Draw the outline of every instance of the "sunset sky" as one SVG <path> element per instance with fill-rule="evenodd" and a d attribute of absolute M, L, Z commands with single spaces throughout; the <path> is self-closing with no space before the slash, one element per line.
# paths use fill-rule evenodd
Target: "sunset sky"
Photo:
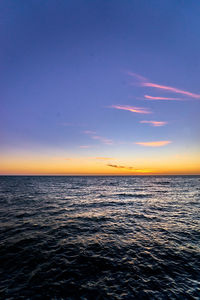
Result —
<path fill-rule="evenodd" d="M 200 174 L 200 1 L 194 0 L 136 0 L 54 1 L 21 0 L 17 1 L 3 0 L 0 4 L 0 37 L 1 41 L 0 56 L 0 108 L 1 112 L 0 125 L 0 174 L 14 174 L 101 175 Z"/>

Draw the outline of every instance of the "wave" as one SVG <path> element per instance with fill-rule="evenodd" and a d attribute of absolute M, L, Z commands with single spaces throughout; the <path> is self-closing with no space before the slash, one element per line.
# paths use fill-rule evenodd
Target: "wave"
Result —
<path fill-rule="evenodd" d="M 199 237 L 199 223 L 200 207 L 198 201 L 198 193 L 199 177 L 176 177 L 176 185 L 174 189 L 174 177 L 133 177 L 104 177 L 63 177 L 2 177 L 0 183 L 1 214 L 0 223 L 0 275 L 1 279 L 0 288 L 0 299 L 7 299 L 148 299 L 199 299 L 200 270 Z"/>
<path fill-rule="evenodd" d="M 148 198 L 154 196 L 151 194 L 146 194 L 130 193 L 117 193 L 119 194 L 115 194 L 113 195 L 119 197 L 132 198 Z"/>

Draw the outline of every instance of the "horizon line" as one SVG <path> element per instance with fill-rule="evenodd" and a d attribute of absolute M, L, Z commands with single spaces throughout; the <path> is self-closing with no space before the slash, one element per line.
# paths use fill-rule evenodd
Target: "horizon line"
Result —
<path fill-rule="evenodd" d="M 196 174 L 196 173 L 175 173 L 161 173 L 149 174 L 145 173 L 147 174 L 0 174 L 0 177 L 7 176 L 16 176 L 20 177 L 27 176 L 33 177 L 34 176 L 44 176 L 60 177 L 58 176 L 67 177 L 89 177 L 87 176 L 94 177 L 100 177 L 105 176 L 103 177 L 110 176 L 114 177 L 125 176 L 164 176 L 200 176 L 200 173 Z"/>

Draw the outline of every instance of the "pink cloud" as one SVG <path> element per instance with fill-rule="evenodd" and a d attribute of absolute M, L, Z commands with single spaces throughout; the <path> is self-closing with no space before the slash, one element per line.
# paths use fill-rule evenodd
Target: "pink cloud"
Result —
<path fill-rule="evenodd" d="M 152 112 L 149 109 L 141 107 L 136 107 L 124 105 L 112 105 L 111 108 L 119 109 L 121 110 L 125 110 L 136 113 L 143 114 L 148 114 Z"/>
<path fill-rule="evenodd" d="M 163 90 L 169 91 L 175 93 L 181 94 L 187 96 L 198 99 L 200 99 L 200 95 L 198 94 L 193 93 L 186 91 L 176 88 L 168 86 L 162 85 L 157 84 L 149 82 L 141 82 L 141 85 L 147 87 L 151 87 Z"/>
<path fill-rule="evenodd" d="M 185 96 L 197 99 L 200 99 L 200 94 L 197 94 L 187 91 L 177 88 L 169 86 L 163 85 L 158 84 L 150 82 L 144 77 L 138 74 L 128 71 L 127 74 L 131 76 L 136 78 L 136 79 L 140 81 L 140 84 L 138 85 L 145 87 L 150 87 L 154 88 L 171 92 L 178 94 L 181 94 Z M 178 99 L 167 99 L 163 97 L 158 97 L 164 99 L 156 99 L 156 97 L 154 97 L 152 99 L 151 97 L 152 101 L 153 99 L 154 98 L 154 100 L 177 100 Z"/>
<path fill-rule="evenodd" d="M 136 73 L 129 71 L 125 72 L 130 76 L 131 76 L 139 80 L 140 81 L 145 81 L 146 83 L 147 80 L 148 79 Z"/>
<path fill-rule="evenodd" d="M 95 131 L 87 130 L 82 133 L 84 133 L 89 135 L 90 137 L 91 138 L 95 140 L 98 140 L 102 143 L 108 145 L 112 145 L 113 143 L 114 142 L 110 139 L 108 139 L 104 137 L 98 135 L 97 136 Z"/>
<path fill-rule="evenodd" d="M 98 140 L 104 144 L 108 145 L 112 145 L 113 143 L 114 142 L 110 139 L 105 138 L 100 136 L 94 135 L 96 136 L 91 136 L 92 139 Z"/>
<path fill-rule="evenodd" d="M 84 132 L 83 130 L 83 133 L 91 135 L 89 134 L 96 134 L 96 132 L 94 131 L 89 130 L 85 130 Z"/>
<path fill-rule="evenodd" d="M 186 99 L 179 98 L 167 97 L 156 97 L 148 95 L 144 95 L 145 98 L 151 100 L 180 100 L 178 101 L 182 100 L 182 101 Z"/>
<path fill-rule="evenodd" d="M 169 141 L 155 141 L 153 142 L 136 142 L 135 144 L 142 146 L 153 147 L 159 147 L 164 146 L 173 142 Z"/>
<path fill-rule="evenodd" d="M 140 121 L 140 123 L 146 123 L 151 125 L 155 127 L 158 127 L 163 126 L 167 124 L 167 122 L 163 121 Z"/>

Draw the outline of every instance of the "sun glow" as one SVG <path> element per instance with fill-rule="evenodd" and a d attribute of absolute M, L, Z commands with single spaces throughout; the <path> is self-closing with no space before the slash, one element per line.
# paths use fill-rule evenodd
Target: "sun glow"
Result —
<path fill-rule="evenodd" d="M 84 157 L 44 157 L 40 156 L 36 157 L 14 157 L 4 156 L 0 161 L 1 168 L 0 173 L 2 175 L 57 175 L 144 175 L 167 174 L 200 174 L 200 161 L 197 154 L 191 157 L 187 155 L 170 155 L 164 156 L 160 155 L 150 158 L 152 159 L 143 158 L 142 154 L 136 159 L 132 160 L 131 156 L 124 159 L 117 157 L 90 157 L 92 156 Z"/>

